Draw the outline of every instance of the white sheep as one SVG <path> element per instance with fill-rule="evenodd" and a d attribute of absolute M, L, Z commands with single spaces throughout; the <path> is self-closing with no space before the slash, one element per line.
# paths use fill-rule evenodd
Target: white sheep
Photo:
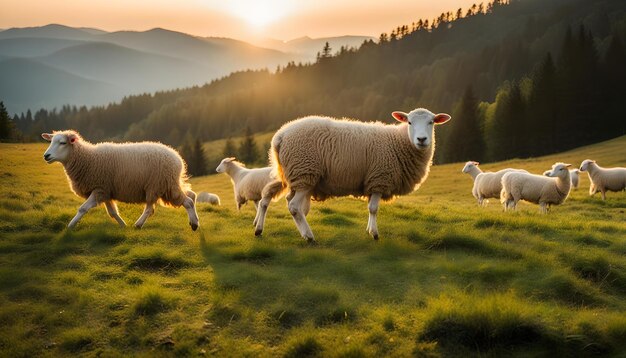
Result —
<path fill-rule="evenodd" d="M 474 182 L 472 190 L 472 194 L 477 200 L 478 204 L 482 206 L 487 204 L 488 202 L 487 198 L 499 198 L 502 188 L 501 180 L 503 175 L 508 172 L 514 171 L 525 172 L 528 171 L 509 168 L 494 172 L 483 172 L 478 166 L 480 163 L 473 161 L 468 161 L 462 170 L 463 173 L 467 173 L 473 178 Z"/>
<path fill-rule="evenodd" d="M 272 168 L 270 167 L 247 169 L 243 163 L 236 161 L 234 157 L 223 159 L 216 169 L 217 173 L 225 173 L 229 175 L 233 184 L 236 205 L 238 210 L 249 201 L 253 201 L 256 211 L 256 215 L 253 224 L 255 227 L 255 235 L 261 235 L 263 228 L 267 207 L 270 201 L 278 197 L 282 192 L 282 183 L 271 177 Z M 262 213 L 259 209 L 259 201 L 266 207 Z"/>
<path fill-rule="evenodd" d="M 378 234 L 376 218 L 380 199 L 389 200 L 396 196 L 411 193 L 426 179 L 431 165 L 435 144 L 433 126 L 447 122 L 451 117 L 447 114 L 435 114 L 425 109 L 416 109 L 409 113 L 393 112 L 393 117 L 402 123 L 398 125 L 389 125 L 378 122 L 366 123 L 352 120 L 313 116 L 297 119 L 282 126 L 273 136 L 270 150 L 274 174 L 291 191 L 287 197 L 289 210 L 302 237 L 314 243 L 314 236 L 306 220 L 312 198 L 318 201 L 333 197 L 345 196 L 368 197 L 369 217 L 367 231 L 377 240 Z"/>
<path fill-rule="evenodd" d="M 501 198 L 505 211 L 511 209 L 515 209 L 519 200 L 523 200 L 534 203 L 539 204 L 541 213 L 546 213 L 551 205 L 558 205 L 564 202 L 569 195 L 571 184 L 570 173 L 567 168 L 571 164 L 557 163 L 553 165 L 551 171 L 545 176 L 521 172 L 506 172 L 502 178 L 502 187 Z"/>
<path fill-rule="evenodd" d="M 201 192 L 197 194 L 197 202 L 201 202 L 208 203 L 212 205 L 221 205 L 219 196 L 215 194 L 206 192 Z"/>
<path fill-rule="evenodd" d="M 589 193 L 592 196 L 599 191 L 601 192 L 603 200 L 606 200 L 606 191 L 612 191 L 616 192 L 626 190 L 626 168 L 621 167 L 607 168 L 600 167 L 594 160 L 586 159 L 581 163 L 580 170 L 582 172 L 587 171 L 589 178 L 591 182 L 590 186 Z"/>
<path fill-rule="evenodd" d="M 579 184 L 579 169 L 570 169 L 571 185 L 572 189 L 577 189 Z M 548 171 L 544 171 L 543 175 L 545 176 L 549 176 L 548 174 L 552 171 L 550 170 L 546 170 Z"/>
<path fill-rule="evenodd" d="M 186 170 L 184 162 L 178 153 L 173 149 L 160 143 L 149 142 L 120 144 L 114 143 L 103 143 L 93 144 L 83 140 L 77 132 L 69 130 L 42 134 L 43 139 L 51 142 L 43 157 L 47 163 L 60 162 L 63 166 L 72 190 L 77 195 L 87 199 L 80 207 L 76 215 L 69 224 L 68 228 L 73 228 L 89 209 L 104 203 L 108 213 L 123 228 L 126 224 L 118 213 L 115 201 L 130 203 L 145 203 L 144 212 L 135 223 L 135 227 L 141 228 L 145 222 L 154 212 L 154 206 L 159 200 L 163 203 L 178 207 L 182 205 L 187 211 L 191 228 L 195 231 L 200 226 L 195 207 L 195 195 L 186 181 Z"/>

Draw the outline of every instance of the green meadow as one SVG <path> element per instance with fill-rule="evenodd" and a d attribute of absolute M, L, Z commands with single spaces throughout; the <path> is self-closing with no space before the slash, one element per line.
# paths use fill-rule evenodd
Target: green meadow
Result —
<path fill-rule="evenodd" d="M 159 207 L 142 229 L 119 228 L 102 207 L 92 209 L 73 231 L 65 228 L 83 200 L 72 195 L 60 164 L 47 165 L 42 158 L 46 144 L 0 144 L 0 356 L 204 356 L 297 357 L 458 356 L 556 356 L 625 355 L 626 345 L 626 193 L 609 193 L 606 201 L 588 195 L 589 179 L 581 174 L 580 186 L 565 203 L 543 216 L 536 205 L 520 204 L 517 211 L 504 213 L 497 199 L 481 209 L 471 195 L 472 179 L 461 171 L 463 163 L 434 166 L 427 181 L 414 193 L 381 206 L 378 217 L 381 238 L 377 243 L 366 233 L 367 203 L 361 199 L 343 198 L 313 204 L 308 218 L 319 245 L 309 246 L 299 236 L 283 199 L 270 205 L 263 237 L 253 236 L 254 205 L 249 204 L 237 213 L 229 178 L 223 174 L 190 179 L 194 190 L 218 193 L 222 206 L 197 205 L 202 227 L 192 233 L 184 209 Z M 626 166 L 626 136 L 614 140 L 547 157 L 485 164 L 483 170 L 518 167 L 540 174 L 558 160 L 578 166 L 583 159 L 596 159 L 601 166 Z M 139 205 L 119 204 L 120 214 L 130 225 L 144 209 Z"/>

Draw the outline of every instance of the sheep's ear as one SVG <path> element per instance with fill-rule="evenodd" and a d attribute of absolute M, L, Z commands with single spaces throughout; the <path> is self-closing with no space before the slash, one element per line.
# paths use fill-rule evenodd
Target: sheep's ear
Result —
<path fill-rule="evenodd" d="M 42 133 L 41 136 L 43 139 L 49 142 L 52 140 L 53 136 L 52 134 L 46 133 Z"/>
<path fill-rule="evenodd" d="M 480 163 L 475 161 L 473 161 L 473 164 L 477 166 L 481 164 Z"/>
<path fill-rule="evenodd" d="M 231 162 L 237 159 L 234 157 L 230 157 L 228 158 L 227 158 L 223 161 L 227 162 Z"/>
<path fill-rule="evenodd" d="M 438 113 L 440 114 L 436 114 L 434 118 L 434 123 L 440 125 L 438 124 L 443 124 L 447 122 L 451 119 L 451 116 L 445 113 Z"/>
<path fill-rule="evenodd" d="M 408 114 L 400 111 L 396 111 L 392 112 L 392 115 L 397 121 L 405 123 L 408 122 Z"/>
<path fill-rule="evenodd" d="M 565 167 L 570 167 L 573 165 L 569 164 L 564 164 Z"/>
<path fill-rule="evenodd" d="M 77 142 L 79 138 L 77 134 L 72 133 L 68 135 L 68 139 L 71 144 L 73 144 Z"/>

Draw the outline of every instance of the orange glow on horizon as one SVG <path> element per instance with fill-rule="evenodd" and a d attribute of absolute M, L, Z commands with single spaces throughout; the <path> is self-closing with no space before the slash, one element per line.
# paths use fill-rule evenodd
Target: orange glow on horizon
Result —
<path fill-rule="evenodd" d="M 443 12 L 455 12 L 459 8 L 468 9 L 476 0 L 443 0 L 436 2 L 425 0 L 393 0 L 386 2 L 354 0 L 301 0 L 297 2 L 286 0 L 187 0 L 183 1 L 165 0 L 136 0 L 131 2 L 119 0 L 104 1 L 64 0 L 42 2 L 37 0 L 3 0 L 0 4 L 0 28 L 41 26 L 54 23 L 75 27 L 92 27 L 108 31 L 131 30 L 142 31 L 157 27 L 202 36 L 228 37 L 247 40 L 252 38 L 265 37 L 287 40 L 303 36 L 318 37 L 348 35 L 367 35 L 376 37 L 383 32 L 388 32 L 397 26 L 412 23 L 420 18 L 431 20 Z"/>

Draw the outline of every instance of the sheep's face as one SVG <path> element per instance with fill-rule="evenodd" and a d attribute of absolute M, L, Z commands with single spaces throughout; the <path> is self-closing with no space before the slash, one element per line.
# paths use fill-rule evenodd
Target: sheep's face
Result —
<path fill-rule="evenodd" d="M 434 133 L 434 126 L 436 125 L 445 123 L 451 119 L 450 115 L 443 113 L 435 114 L 425 109 L 416 109 L 407 114 L 407 113 L 397 111 L 392 113 L 393 117 L 400 122 L 408 124 L 408 135 L 410 140 L 417 149 L 423 150 L 429 147 L 433 143 Z"/>
<path fill-rule="evenodd" d="M 580 167 L 579 170 L 585 172 L 583 171 L 587 171 L 590 165 L 596 161 L 588 159 L 587 159 L 582 162 Z"/>
<path fill-rule="evenodd" d="M 221 173 L 227 172 L 226 171 L 227 167 L 231 164 L 230 163 L 234 161 L 236 159 L 233 157 L 229 158 L 224 158 L 221 162 L 216 169 L 216 172 Z"/>
<path fill-rule="evenodd" d="M 469 173 L 472 168 L 478 166 L 479 164 L 478 162 L 472 161 L 468 161 L 465 165 L 462 170 L 463 173 Z"/>
<path fill-rule="evenodd" d="M 568 168 L 572 165 L 570 164 L 561 163 L 557 163 L 553 165 L 551 170 L 549 171 L 544 172 L 544 175 L 551 177 L 556 177 L 563 178 L 563 179 L 569 176 L 569 170 Z"/>
<path fill-rule="evenodd" d="M 67 160 L 74 146 L 79 141 L 79 136 L 74 132 L 67 131 L 69 132 L 56 132 L 52 134 L 46 133 L 42 133 L 42 138 L 50 142 L 48 149 L 44 152 L 44 160 L 49 164 L 56 162 L 65 163 Z"/>

